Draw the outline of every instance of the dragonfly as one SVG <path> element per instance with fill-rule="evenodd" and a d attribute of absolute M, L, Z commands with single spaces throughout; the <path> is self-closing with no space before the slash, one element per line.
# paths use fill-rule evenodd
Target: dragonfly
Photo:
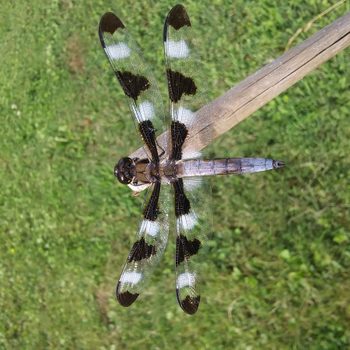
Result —
<path fill-rule="evenodd" d="M 197 312 L 201 298 L 199 288 L 200 275 L 198 266 L 200 253 L 203 249 L 208 231 L 206 217 L 209 211 L 206 200 L 210 193 L 207 178 L 214 175 L 245 174 L 282 168 L 285 162 L 264 158 L 231 158 L 203 159 L 202 153 L 191 146 L 190 140 L 195 128 L 201 121 L 197 116 L 194 107 L 202 97 L 195 75 L 198 61 L 193 44 L 193 34 L 191 21 L 185 7 L 179 4 L 173 7 L 166 17 L 163 33 L 165 64 L 165 73 L 168 87 L 169 105 L 168 113 L 162 106 L 162 99 L 154 76 L 142 57 L 140 49 L 130 35 L 121 19 L 111 12 L 104 13 L 99 24 L 99 36 L 103 49 L 127 99 L 136 128 L 142 139 L 146 156 L 142 158 L 122 157 L 114 167 L 114 174 L 121 183 L 128 186 L 136 193 L 146 190 L 145 201 L 138 230 L 116 286 L 116 297 L 121 306 L 128 307 L 143 293 L 155 268 L 159 263 L 166 247 L 170 230 L 175 233 L 176 252 L 175 257 L 175 284 L 177 301 L 184 312 L 191 315 Z M 157 136 L 168 130 L 168 136 L 162 146 L 157 140 Z"/>

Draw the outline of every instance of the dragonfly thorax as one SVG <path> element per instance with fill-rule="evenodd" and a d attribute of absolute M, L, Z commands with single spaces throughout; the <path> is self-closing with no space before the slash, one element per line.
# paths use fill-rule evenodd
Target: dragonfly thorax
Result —
<path fill-rule="evenodd" d="M 122 157 L 116 165 L 114 169 L 114 173 L 118 180 L 123 184 L 127 185 L 131 184 L 135 186 L 139 186 L 152 183 L 160 179 L 159 172 L 159 166 L 148 159 L 131 158 L 127 157 Z"/>

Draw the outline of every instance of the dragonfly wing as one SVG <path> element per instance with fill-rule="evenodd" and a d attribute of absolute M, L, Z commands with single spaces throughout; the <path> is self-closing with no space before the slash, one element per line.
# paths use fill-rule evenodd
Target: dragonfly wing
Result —
<path fill-rule="evenodd" d="M 192 148 L 190 144 L 185 144 L 185 141 L 189 139 L 194 131 L 195 127 L 199 125 L 200 121 L 196 117 L 195 111 L 205 102 L 205 94 L 199 87 L 195 78 L 200 63 L 195 53 L 193 42 L 193 35 L 191 23 L 186 9 L 181 5 L 176 5 L 169 13 L 165 21 L 163 38 L 164 42 L 164 48 L 170 105 L 171 125 L 171 145 L 170 158 L 176 160 L 183 159 L 196 158 L 200 156 L 200 153 Z"/>
<path fill-rule="evenodd" d="M 201 154 L 185 144 L 190 138 L 195 126 L 201 123 L 196 117 L 195 112 L 203 102 L 203 94 L 199 89 L 195 79 L 198 63 L 193 45 L 193 34 L 190 20 L 186 9 L 181 5 L 177 5 L 170 10 L 164 25 L 164 48 L 170 105 L 171 125 L 171 137 L 169 158 L 176 161 L 181 159 L 198 158 Z M 176 293 L 179 304 L 186 313 L 193 314 L 197 311 L 200 301 L 199 285 L 201 260 L 205 247 L 205 242 L 210 226 L 210 210 L 207 205 L 210 198 L 210 188 L 205 179 L 197 177 L 179 178 L 172 182 L 175 205 L 176 229 L 176 255 L 175 259 L 176 271 Z"/>
<path fill-rule="evenodd" d="M 207 238 L 211 225 L 211 220 L 210 201 L 211 191 L 209 183 L 203 178 L 199 177 L 179 179 L 173 183 L 173 190 L 175 201 L 176 231 L 176 255 L 175 259 L 176 281 L 176 295 L 179 304 L 184 311 L 189 314 L 193 314 L 197 311 L 200 301 L 200 297 L 199 286 L 201 278 L 201 268 L 204 262 Z"/>
<path fill-rule="evenodd" d="M 156 142 L 157 135 L 165 130 L 165 115 L 161 97 L 154 78 L 150 70 L 142 58 L 140 50 L 127 31 L 123 23 L 115 14 L 109 12 L 104 14 L 101 18 L 99 26 L 99 36 L 103 49 L 120 84 L 128 101 L 136 126 L 147 146 L 148 152 L 154 161 L 158 161 L 158 148 Z"/>
<path fill-rule="evenodd" d="M 126 307 L 132 304 L 142 292 L 147 284 L 154 269 L 160 261 L 166 246 L 167 242 L 169 228 L 168 224 L 169 220 L 168 216 L 169 198 L 167 186 L 161 186 L 160 182 L 156 182 L 148 192 L 148 197 L 143 212 L 142 220 L 135 240 L 130 251 L 116 287 L 116 293 L 117 299 L 121 305 Z"/>

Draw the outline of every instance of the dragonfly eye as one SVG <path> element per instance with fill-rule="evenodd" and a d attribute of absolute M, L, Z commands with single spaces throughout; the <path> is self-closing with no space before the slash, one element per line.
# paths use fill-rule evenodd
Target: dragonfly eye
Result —
<path fill-rule="evenodd" d="M 114 169 L 114 174 L 117 178 L 122 184 L 129 184 L 133 181 L 135 171 L 135 167 L 134 163 L 132 159 L 127 157 L 123 157 L 125 158 L 120 159 Z"/>

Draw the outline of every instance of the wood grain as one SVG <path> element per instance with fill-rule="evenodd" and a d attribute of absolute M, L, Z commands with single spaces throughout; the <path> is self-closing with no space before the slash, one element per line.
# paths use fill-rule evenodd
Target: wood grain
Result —
<path fill-rule="evenodd" d="M 184 150 L 189 149 L 190 144 L 192 150 L 200 150 L 208 145 L 209 140 L 213 140 L 232 128 L 291 86 L 297 82 L 320 65 L 350 45 L 350 11 L 299 45 L 291 49 L 281 56 L 245 79 L 222 95 L 200 109 L 196 113 L 201 122 L 194 129 L 184 146 Z M 130 157 L 146 157 L 145 150 L 141 148 L 130 155 Z M 157 138 L 160 145 L 164 145 L 167 136 L 165 132 Z"/>

